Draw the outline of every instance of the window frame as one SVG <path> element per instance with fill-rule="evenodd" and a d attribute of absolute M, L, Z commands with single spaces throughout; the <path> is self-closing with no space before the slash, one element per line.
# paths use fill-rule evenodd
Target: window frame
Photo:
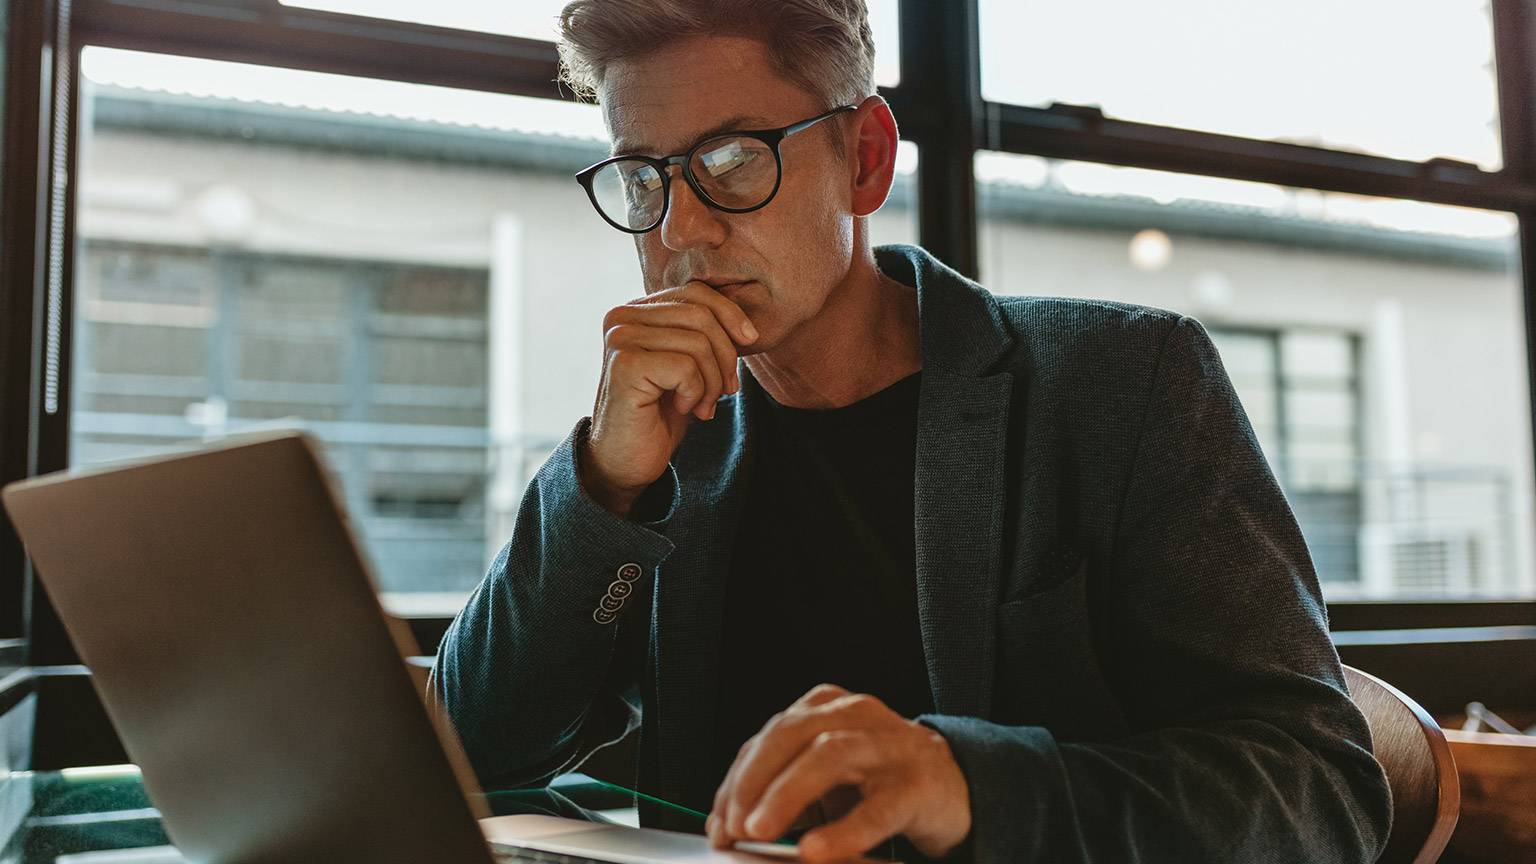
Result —
<path fill-rule="evenodd" d="M 277 0 L 4 0 L 7 10 L 4 145 L 0 218 L 6 229 L 0 268 L 0 483 L 64 468 L 67 458 L 74 211 L 66 191 L 74 188 L 78 58 L 84 44 L 545 98 L 574 98 L 559 84 L 554 43 L 282 6 Z M 969 277 L 979 269 L 974 154 L 982 149 L 1510 212 L 1519 219 L 1529 381 L 1536 413 L 1536 11 L 1523 0 L 1491 0 L 1504 166 L 1494 173 L 1451 159 L 1417 162 L 1106 118 L 1097 108 L 1069 104 L 1038 108 L 984 101 L 981 95 L 977 0 L 900 0 L 900 83 L 881 90 L 920 155 L 916 187 L 919 241 L 936 256 Z M 1536 600 L 1429 603 L 1345 602 L 1328 604 L 1335 631 L 1418 631 L 1466 628 L 1467 641 L 1452 634 L 1382 658 L 1379 645 L 1340 649 L 1347 662 L 1361 658 L 1403 671 L 1383 673 L 1408 692 L 1443 694 L 1465 668 L 1465 644 L 1488 627 L 1536 627 Z M 0 520 L 0 637 L 13 653 L 21 636 L 27 664 L 47 671 L 36 678 L 40 718 L 97 717 L 90 687 L 66 686 L 57 678 L 85 675 L 7 520 Z M 40 738 L 33 762 L 39 769 L 85 763 L 103 750 L 101 725 L 81 722 L 82 733 Z M 50 328 L 55 335 L 60 410 L 50 414 L 42 405 Z M 1506 676 L 1500 690 L 1526 699 L 1536 683 L 1536 661 Z M 425 651 L 434 650 L 448 619 L 437 617 L 412 622 Z M 1511 648 L 1503 638 L 1500 649 L 1536 660 L 1536 637 Z"/>

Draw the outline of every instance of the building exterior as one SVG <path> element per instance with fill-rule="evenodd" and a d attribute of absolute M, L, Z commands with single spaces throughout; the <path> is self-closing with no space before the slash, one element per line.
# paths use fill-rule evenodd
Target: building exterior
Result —
<path fill-rule="evenodd" d="M 82 137 L 72 459 L 82 465 L 181 440 L 274 423 L 303 425 L 317 436 L 393 604 L 404 610 L 452 611 L 505 538 L 528 477 L 591 405 L 600 369 L 602 313 L 641 291 L 631 240 L 603 224 L 569 175 L 607 153 L 596 140 L 93 86 Z M 1396 596 L 1529 596 L 1536 592 L 1530 531 L 1533 469 L 1518 277 L 1512 236 L 1468 237 L 1340 221 L 1295 195 L 1274 208 L 1074 191 L 1049 167 L 1036 181 L 986 180 L 981 186 L 983 284 L 996 293 L 1095 296 L 1176 309 L 1198 317 L 1212 332 L 1266 451 L 1298 515 L 1332 599 Z M 910 242 L 915 234 L 906 177 L 872 224 L 877 242 Z"/>

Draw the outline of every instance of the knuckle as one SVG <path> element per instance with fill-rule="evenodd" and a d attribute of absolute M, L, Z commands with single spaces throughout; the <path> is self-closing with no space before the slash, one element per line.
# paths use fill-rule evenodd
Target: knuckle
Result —
<path fill-rule="evenodd" d="M 863 712 L 869 711 L 878 707 L 883 707 L 883 703 L 872 695 L 860 693 L 851 695 L 846 698 L 846 704 L 848 708 Z"/>
<path fill-rule="evenodd" d="M 783 735 L 794 728 L 801 722 L 802 718 L 798 713 L 787 710 L 778 713 L 769 718 L 756 738 L 761 739 Z"/>
<path fill-rule="evenodd" d="M 629 378 L 638 378 L 643 377 L 650 371 L 655 369 L 658 357 L 652 353 L 632 348 L 620 348 L 615 351 L 613 356 L 617 366 L 617 371 Z"/>
<path fill-rule="evenodd" d="M 689 333 L 686 338 L 691 352 L 703 356 L 712 357 L 714 353 L 714 347 L 709 337 L 700 332 L 694 331 Z"/>
<path fill-rule="evenodd" d="M 615 350 L 610 353 L 608 361 L 609 377 L 623 377 L 633 370 L 636 359 L 635 355 L 630 352 L 622 350 Z"/>
<path fill-rule="evenodd" d="M 618 348 L 629 343 L 634 335 L 632 325 L 621 323 L 615 323 L 604 330 L 604 344 L 611 349 Z"/>
<path fill-rule="evenodd" d="M 716 321 L 713 311 L 705 306 L 697 304 L 688 304 L 686 314 L 688 322 L 691 326 L 702 330 L 711 326 Z"/>
<path fill-rule="evenodd" d="M 834 753 L 846 750 L 849 742 L 847 736 L 832 731 L 825 731 L 816 735 L 810 746 L 821 753 Z"/>
<path fill-rule="evenodd" d="M 656 357 L 660 362 L 664 363 L 673 375 L 683 382 L 691 382 L 697 379 L 697 366 L 693 358 L 687 355 L 670 352 L 652 352 L 652 356 Z"/>
<path fill-rule="evenodd" d="M 632 310 L 627 306 L 620 306 L 609 309 L 603 317 L 603 325 L 605 332 L 611 330 L 615 327 L 629 320 Z"/>

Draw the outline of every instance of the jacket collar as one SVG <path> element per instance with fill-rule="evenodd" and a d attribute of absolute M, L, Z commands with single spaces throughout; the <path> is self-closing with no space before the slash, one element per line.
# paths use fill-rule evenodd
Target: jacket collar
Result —
<path fill-rule="evenodd" d="M 884 274 L 900 282 L 917 288 L 919 305 L 920 347 L 925 369 L 940 368 L 961 376 L 974 377 L 983 375 L 1014 345 L 1014 338 L 995 299 L 976 283 L 962 276 L 919 247 L 907 245 L 891 245 L 876 248 L 876 264 Z"/>

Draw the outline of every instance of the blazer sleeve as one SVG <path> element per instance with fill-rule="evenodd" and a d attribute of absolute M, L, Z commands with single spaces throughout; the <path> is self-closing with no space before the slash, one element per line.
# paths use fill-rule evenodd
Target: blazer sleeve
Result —
<path fill-rule="evenodd" d="M 1371 753 L 1368 726 L 1349 698 L 1327 629 L 1325 608 L 1302 536 L 1263 456 L 1210 340 L 1196 322 L 1183 318 L 1171 327 L 1161 348 L 1110 557 L 1097 577 L 1107 579 L 1109 634 L 1095 634 L 1132 732 L 1119 741 L 1059 742 L 1047 728 L 999 725 L 972 718 L 928 715 L 920 719 L 945 736 L 968 782 L 974 822 L 968 847 L 977 862 L 1089 862 L 1193 864 L 1197 862 L 1373 862 L 1386 842 L 1392 809 L 1385 777 Z"/>
<path fill-rule="evenodd" d="M 656 569 L 673 548 L 661 531 L 675 503 L 676 479 L 671 470 L 641 498 L 661 515 L 650 524 L 614 517 L 583 492 L 576 475 L 576 443 L 586 434 L 591 420 L 583 420 L 536 473 L 520 504 L 512 536 L 441 641 L 430 679 L 429 701 L 450 720 L 482 785 L 503 787 L 536 786 L 577 765 L 595 750 L 620 738 L 639 724 L 639 678 L 648 646 L 651 597 Z M 620 602 L 611 616 L 597 610 Z"/>

